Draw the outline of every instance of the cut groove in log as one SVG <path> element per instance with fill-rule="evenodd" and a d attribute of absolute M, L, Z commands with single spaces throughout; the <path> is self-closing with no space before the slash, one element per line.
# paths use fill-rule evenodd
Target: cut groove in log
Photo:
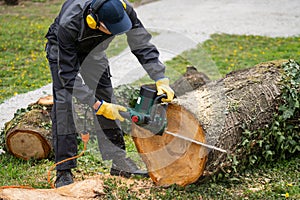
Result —
<path fill-rule="evenodd" d="M 169 185 L 170 182 L 184 186 L 196 181 L 203 172 L 207 158 L 207 153 L 206 149 L 199 145 L 165 134 L 161 136 L 154 135 L 149 131 L 133 124 L 132 133 L 133 139 L 140 154 L 148 169 L 150 177 L 156 185 L 165 186 Z M 202 128 L 198 122 L 192 114 L 182 107 L 170 104 L 168 108 L 167 113 L 168 126 L 167 130 L 205 143 L 205 136 Z M 197 166 L 193 163 L 197 163 Z"/>

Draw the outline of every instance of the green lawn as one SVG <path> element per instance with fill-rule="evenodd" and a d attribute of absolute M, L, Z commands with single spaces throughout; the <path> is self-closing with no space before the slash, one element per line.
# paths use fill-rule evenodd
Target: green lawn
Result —
<path fill-rule="evenodd" d="M 46 41 L 44 37 L 49 27 L 60 8 L 62 0 L 53 0 L 55 1 L 37 2 L 26 1 L 20 6 L 2 6 L 0 9 L 0 21 L 1 25 L 0 34 L 0 65 L 2 70 L 0 72 L 0 103 L 14 95 L 34 90 L 51 82 L 51 78 L 44 50 Z M 187 65 L 193 65 L 213 79 L 217 79 L 234 70 L 252 66 L 261 62 L 278 59 L 285 59 L 292 58 L 296 60 L 300 57 L 300 37 L 278 38 L 272 38 L 260 36 L 232 35 L 222 34 L 220 35 L 216 34 L 211 36 L 211 39 L 200 45 L 196 49 L 186 52 L 172 60 L 167 62 L 167 74 L 174 81 L 180 74 L 184 72 Z M 110 47 L 107 55 L 114 56 L 125 48 L 126 42 L 125 37 L 118 37 Z M 176 76 L 173 75 L 175 70 Z"/>
<path fill-rule="evenodd" d="M 62 1 L 56 1 L 35 2 L 25 1 L 22 6 L 9 7 L 1 5 L 0 12 L 0 64 L 1 68 L 0 75 L 0 103 L 14 95 L 34 90 L 51 82 L 50 74 L 44 52 L 45 35 L 49 26 L 60 7 Z M 150 180 L 135 180 L 140 184 L 145 182 L 148 187 L 142 187 L 138 190 L 132 190 L 116 179 L 109 177 L 105 179 L 107 198 L 116 199 L 130 199 L 141 198 L 141 194 L 147 194 L 146 199 L 202 199 L 244 199 L 300 199 L 300 172 L 300 156 L 296 155 L 288 159 L 270 163 L 264 163 L 241 172 L 233 177 L 217 178 L 203 184 L 193 184 L 184 188 L 173 186 L 166 188 L 152 186 Z M 214 34 L 211 39 L 201 44 L 195 49 L 186 52 L 170 61 L 166 62 L 167 68 L 167 74 L 174 81 L 177 77 L 172 72 L 183 73 L 187 65 L 194 65 L 213 79 L 217 79 L 234 70 L 243 69 L 265 61 L 284 59 L 291 59 L 300 60 L 300 36 L 284 38 L 280 37 L 273 38 L 260 36 L 242 35 Z M 52 159 L 22 161 L 6 153 L 0 155 L 0 185 L 28 185 L 38 188 L 49 188 L 47 181 L 47 171 L 53 163 Z M 88 147 L 89 152 L 83 157 L 78 160 L 78 168 L 75 173 L 76 179 L 80 180 L 99 173 L 107 174 L 109 165 L 101 160 L 95 142 L 91 142 Z M 120 38 L 110 46 L 109 56 L 117 55 L 126 46 L 124 38 Z M 130 138 L 126 136 L 129 153 L 135 153 L 135 148 Z M 0 135 L 0 149 L 5 149 L 3 131 Z M 121 187 L 116 191 L 117 185 Z M 148 81 L 148 78 L 141 81 Z"/>

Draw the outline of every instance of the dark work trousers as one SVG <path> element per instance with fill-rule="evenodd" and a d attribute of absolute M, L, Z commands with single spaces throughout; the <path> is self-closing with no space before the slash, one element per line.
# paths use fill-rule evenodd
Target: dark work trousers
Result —
<path fill-rule="evenodd" d="M 51 115 L 52 121 L 52 126 L 53 144 L 55 155 L 55 162 L 58 162 L 62 160 L 77 155 L 77 136 L 76 125 L 73 116 L 74 112 L 73 105 L 73 96 L 76 96 L 73 91 L 73 94 L 63 87 L 61 80 L 58 75 L 59 72 L 57 62 L 49 62 L 52 77 L 54 105 L 53 106 Z M 116 121 L 107 119 L 102 116 L 96 116 L 94 122 L 99 147 L 103 160 L 112 160 L 126 157 L 124 140 L 123 133 L 120 128 L 120 122 L 116 120 Z M 95 95 L 99 100 L 103 100 L 107 102 L 115 102 L 113 95 L 113 91 L 110 76 L 109 68 L 105 69 L 100 76 L 97 77 L 97 73 L 92 72 L 96 70 L 86 66 L 83 66 L 80 72 L 81 77 L 88 86 L 95 91 Z M 59 164 L 56 168 L 58 170 L 62 170 L 74 168 L 76 167 L 76 159 Z"/>

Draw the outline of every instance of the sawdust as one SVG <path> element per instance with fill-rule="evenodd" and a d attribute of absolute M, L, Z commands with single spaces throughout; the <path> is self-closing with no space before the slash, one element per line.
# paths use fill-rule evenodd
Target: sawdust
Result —
<path fill-rule="evenodd" d="M 117 187 L 112 193 L 118 200 L 118 190 L 121 188 L 127 188 L 127 192 L 136 194 L 137 198 L 144 199 L 150 195 L 150 189 L 154 187 L 153 182 L 149 179 L 140 179 L 132 178 L 128 179 L 121 177 L 106 175 L 96 175 L 98 176 L 89 177 L 82 181 L 75 181 L 75 183 L 63 187 L 52 189 L 30 189 L 12 188 L 0 189 L 0 199 L 3 200 L 13 199 L 32 200 L 39 200 L 43 199 L 52 200 L 62 200 L 69 199 L 67 200 L 90 199 L 98 199 L 105 198 L 106 190 L 109 186 L 104 183 L 108 181 L 116 183 Z"/>

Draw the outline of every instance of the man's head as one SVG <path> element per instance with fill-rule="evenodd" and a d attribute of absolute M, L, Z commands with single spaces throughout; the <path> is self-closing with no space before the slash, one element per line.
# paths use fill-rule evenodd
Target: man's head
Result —
<path fill-rule="evenodd" d="M 122 0 L 93 0 L 91 4 L 90 13 L 87 17 L 86 20 L 90 28 L 96 29 L 101 27 L 101 24 L 106 28 L 114 35 L 116 35 L 124 33 L 131 29 L 132 25 L 131 21 L 126 12 L 125 13 L 126 5 Z"/>

